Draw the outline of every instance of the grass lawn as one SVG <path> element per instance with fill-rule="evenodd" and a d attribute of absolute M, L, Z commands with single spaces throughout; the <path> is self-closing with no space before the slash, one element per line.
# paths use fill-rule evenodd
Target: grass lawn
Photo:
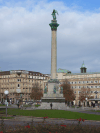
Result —
<path fill-rule="evenodd" d="M 2 106 L 6 107 L 6 105 L 0 104 L 0 106 Z M 7 105 L 10 106 L 12 105 Z"/>
<path fill-rule="evenodd" d="M 39 117 L 43 117 L 48 116 L 50 118 L 58 118 L 73 119 L 79 119 L 80 118 L 88 120 L 95 120 L 100 121 L 100 115 L 88 114 L 75 112 L 60 110 L 27 110 L 13 109 L 7 109 L 7 113 L 10 115 L 17 115 L 28 116 Z"/>
<path fill-rule="evenodd" d="M 35 105 L 35 107 L 41 106 L 39 105 Z"/>
<path fill-rule="evenodd" d="M 0 104 L 0 106 L 4 106 L 6 105 Z"/>
<path fill-rule="evenodd" d="M 23 107 L 31 107 L 31 105 L 25 105 L 24 103 Z"/>

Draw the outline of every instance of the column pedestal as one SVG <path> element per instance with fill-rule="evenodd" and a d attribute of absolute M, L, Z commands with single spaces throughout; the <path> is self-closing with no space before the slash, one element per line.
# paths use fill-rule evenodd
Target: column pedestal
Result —
<path fill-rule="evenodd" d="M 52 109 L 68 110 L 67 109 L 67 108 L 65 104 L 65 97 L 64 99 L 63 94 L 60 94 L 60 92 L 59 88 L 57 89 L 55 95 L 53 89 L 55 85 L 56 87 L 59 86 L 59 83 L 50 82 L 52 83 L 48 83 L 48 90 L 47 94 L 44 94 L 42 100 L 41 98 L 42 101 L 41 106 L 40 106 L 36 109 L 51 109 L 50 103 L 51 104 L 52 102 L 53 107 L 52 105 Z"/>

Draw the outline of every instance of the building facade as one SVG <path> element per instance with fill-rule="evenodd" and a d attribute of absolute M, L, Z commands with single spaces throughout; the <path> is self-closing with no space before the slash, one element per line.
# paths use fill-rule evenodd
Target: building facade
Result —
<path fill-rule="evenodd" d="M 9 71 L 4 71 L 0 72 L 0 97 L 2 102 L 4 102 L 4 91 L 7 89 L 9 92 L 9 99 L 15 103 L 19 101 L 18 100 L 21 96 L 23 99 L 23 101 L 29 101 L 34 100 L 30 98 L 30 94 L 32 90 L 32 84 L 38 82 L 40 86 L 42 89 L 42 94 L 44 91 L 44 89 L 46 85 L 48 89 L 48 85 L 47 82 L 50 78 L 51 75 L 49 74 L 43 74 L 39 72 L 30 71 L 22 70 L 13 70 Z M 91 97 L 94 97 L 91 99 L 87 99 L 87 105 L 90 105 L 90 107 L 92 103 L 100 103 L 100 72 L 94 72 L 89 73 L 88 74 L 87 69 L 85 66 L 83 61 L 83 63 L 80 69 L 80 73 L 71 73 L 71 71 L 63 69 L 58 69 L 57 74 L 57 78 L 62 84 L 65 79 L 66 79 L 70 82 L 69 83 L 75 94 L 75 99 L 73 102 L 74 105 L 82 105 L 82 103 L 79 99 L 79 93 L 81 92 L 81 88 L 90 88 L 91 92 Z M 16 96 L 16 91 L 17 89 L 21 89 L 21 91 L 19 96 L 20 97 Z M 86 101 L 84 101 L 84 105 L 86 105 Z M 97 94 L 95 93 L 97 90 Z"/>
<path fill-rule="evenodd" d="M 48 78 L 49 80 L 49 75 L 47 75 L 37 72 L 30 71 L 20 70 L 12 70 L 10 71 L 4 71 L 0 72 L 0 93 L 1 101 L 3 102 L 5 101 L 3 97 L 5 96 L 4 91 L 7 89 L 9 92 L 8 97 L 9 95 L 9 98 L 12 102 L 17 103 L 19 98 L 22 97 L 23 99 L 23 101 L 31 101 L 32 99 L 31 100 L 30 95 L 32 88 L 32 84 L 38 82 L 41 88 L 43 89 L 41 90 L 43 94 L 44 86 L 44 82 L 47 82 Z M 21 91 L 19 94 L 18 92 L 19 96 L 16 96 L 16 93 L 18 89 L 21 89 Z"/>
<path fill-rule="evenodd" d="M 72 88 L 74 92 L 76 97 L 74 101 L 73 100 L 74 105 L 82 105 L 82 103 L 79 99 L 79 93 L 81 92 L 81 88 L 83 88 L 83 87 L 88 89 L 89 87 L 91 91 L 91 95 L 90 96 L 94 98 L 90 99 L 86 99 L 88 100 L 86 101 L 84 101 L 84 105 L 86 105 L 86 103 L 87 102 L 87 105 L 90 105 L 91 107 L 92 103 L 96 103 L 94 104 L 98 103 L 99 105 L 100 101 L 100 72 L 95 72 L 87 73 L 87 69 L 84 64 L 84 61 L 80 69 L 80 73 L 71 73 L 71 71 L 63 69 L 58 69 L 57 75 L 57 79 L 61 81 L 59 82 L 63 82 L 66 78 L 69 82 L 70 85 L 71 83 L 71 88 Z M 97 94 L 95 93 L 97 90 Z"/>

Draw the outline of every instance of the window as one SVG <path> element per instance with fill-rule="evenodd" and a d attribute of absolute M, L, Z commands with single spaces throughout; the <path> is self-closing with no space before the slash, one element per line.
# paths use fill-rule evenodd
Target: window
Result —
<path fill-rule="evenodd" d="M 76 82 L 75 83 L 76 85 Z"/>
<path fill-rule="evenodd" d="M 90 82 L 93 83 L 93 81 Z"/>
<path fill-rule="evenodd" d="M 73 82 L 72 83 L 73 85 Z"/>
<path fill-rule="evenodd" d="M 90 92 L 93 93 L 93 91 Z"/>
<path fill-rule="evenodd" d="M 77 91 L 73 92 L 76 93 L 76 92 Z"/>
<path fill-rule="evenodd" d="M 97 86 L 94 87 L 97 88 Z"/>
<path fill-rule="evenodd" d="M 83 82 L 84 84 L 84 81 Z"/>
<path fill-rule="evenodd" d="M 81 88 L 80 85 L 79 88 Z"/>
<path fill-rule="evenodd" d="M 20 87 L 19 83 L 18 86 L 19 87 Z"/>
<path fill-rule="evenodd" d="M 16 80 L 19 81 L 19 79 Z"/>
<path fill-rule="evenodd" d="M 93 86 L 90 87 L 93 88 Z"/>
<path fill-rule="evenodd" d="M 79 85 L 81 83 L 79 80 Z"/>
<path fill-rule="evenodd" d="M 20 81 L 21 83 L 21 78 Z"/>
<path fill-rule="evenodd" d="M 72 87 L 73 89 L 73 86 Z"/>
<path fill-rule="evenodd" d="M 97 83 L 97 81 L 94 81 L 94 83 Z"/>

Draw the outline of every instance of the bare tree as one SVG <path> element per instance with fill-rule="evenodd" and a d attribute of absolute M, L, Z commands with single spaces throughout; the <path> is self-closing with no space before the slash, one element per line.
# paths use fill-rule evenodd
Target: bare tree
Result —
<path fill-rule="evenodd" d="M 71 86 L 68 81 L 66 78 L 63 82 L 64 83 L 60 85 L 63 87 L 63 94 L 65 98 L 65 103 L 66 101 L 68 105 L 69 102 L 73 102 L 71 101 L 75 100 L 75 96 L 74 92 L 71 88 Z"/>
<path fill-rule="evenodd" d="M 91 96 L 91 92 L 90 88 L 87 88 L 87 89 L 83 87 L 82 87 L 80 92 L 79 95 L 79 99 L 81 102 L 85 101 L 85 98 L 89 98 L 87 99 L 93 98 Z"/>
<path fill-rule="evenodd" d="M 31 85 L 34 87 L 32 87 L 32 91 L 30 95 L 30 98 L 36 100 L 40 100 L 41 98 L 42 97 L 43 97 L 42 89 L 39 84 L 38 82 Z"/>

